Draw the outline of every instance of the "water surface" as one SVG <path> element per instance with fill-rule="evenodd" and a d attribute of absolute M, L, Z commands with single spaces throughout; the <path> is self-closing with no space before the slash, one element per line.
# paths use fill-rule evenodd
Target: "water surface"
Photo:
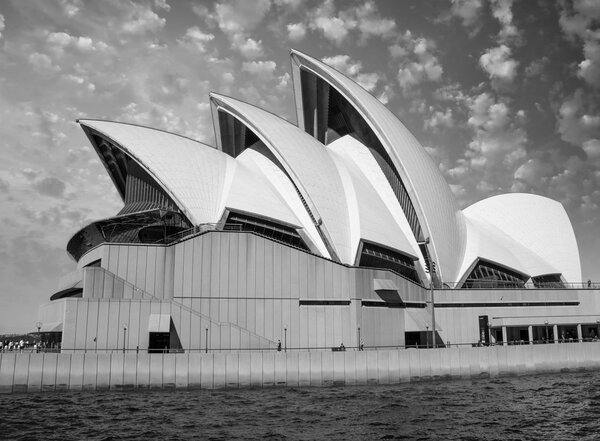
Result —
<path fill-rule="evenodd" d="M 406 383 L 397 385 L 318 388 L 282 388 L 218 390 L 182 390 L 54 392 L 0 395 L 0 439 L 31 440 L 35 439 L 68 440 L 198 439 L 217 440 L 287 439 L 292 440 L 378 440 L 382 439 L 423 440 L 600 440 L 600 372 L 581 372 L 550 375 L 511 377 L 462 381 Z"/>

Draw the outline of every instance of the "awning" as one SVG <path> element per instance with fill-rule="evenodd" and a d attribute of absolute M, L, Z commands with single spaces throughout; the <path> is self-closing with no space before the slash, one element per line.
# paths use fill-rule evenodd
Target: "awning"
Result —
<path fill-rule="evenodd" d="M 387 279 L 373 279 L 373 283 L 374 291 L 384 290 L 385 291 L 399 291 L 393 280 Z"/>
<path fill-rule="evenodd" d="M 171 319 L 170 314 L 151 314 L 149 318 L 148 328 L 148 332 L 159 333 L 170 333 L 170 325 Z"/>
<path fill-rule="evenodd" d="M 79 280 L 71 284 L 65 288 L 53 294 L 50 298 L 51 301 L 56 300 L 67 297 L 82 297 L 83 289 L 83 281 Z"/>
<path fill-rule="evenodd" d="M 63 330 L 63 323 L 61 322 L 48 322 L 46 323 L 42 323 L 42 325 L 40 328 L 40 332 L 62 332 Z"/>
<path fill-rule="evenodd" d="M 406 308 L 405 311 L 405 332 L 423 332 L 432 329 L 431 320 L 431 312 L 423 308 Z M 442 331 L 442 329 L 436 321 L 436 331 Z"/>
<path fill-rule="evenodd" d="M 373 288 L 375 292 L 380 298 L 386 302 L 390 303 L 399 304 L 403 304 L 403 300 L 400 296 L 399 291 L 396 285 L 392 280 L 386 279 L 373 279 Z"/>

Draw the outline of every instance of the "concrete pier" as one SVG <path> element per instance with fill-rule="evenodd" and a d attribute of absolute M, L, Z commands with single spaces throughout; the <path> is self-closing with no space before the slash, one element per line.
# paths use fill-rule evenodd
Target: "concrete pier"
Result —
<path fill-rule="evenodd" d="M 459 347 L 422 350 L 412 349 L 329 352 L 324 351 L 302 352 L 251 351 L 239 352 L 162 354 L 82 353 L 71 354 L 41 353 L 19 353 L 7 352 L 0 354 L 0 393 L 65 390 L 83 390 L 158 388 L 201 388 L 206 389 L 283 386 L 310 386 L 319 387 L 373 384 L 388 384 L 435 379 L 475 378 L 596 369 L 600 369 L 600 342 L 539 345 L 479 347 Z"/>

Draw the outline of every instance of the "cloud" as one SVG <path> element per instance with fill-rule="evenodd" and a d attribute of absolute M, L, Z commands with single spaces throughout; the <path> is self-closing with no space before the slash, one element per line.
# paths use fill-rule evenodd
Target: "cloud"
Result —
<path fill-rule="evenodd" d="M 527 155 L 526 147 L 528 142 L 527 133 L 519 124 L 518 112 L 513 112 L 506 103 L 499 101 L 489 93 L 483 93 L 466 99 L 469 115 L 467 126 L 473 131 L 472 139 L 463 157 L 456 161 L 456 165 L 446 171 L 452 180 L 461 180 L 461 185 L 475 190 L 483 195 L 509 190 L 512 186 L 514 173 L 525 162 Z"/>
<path fill-rule="evenodd" d="M 498 34 L 498 41 L 504 43 L 519 38 L 519 33 L 513 22 L 512 6 L 513 0 L 492 0 L 490 5 L 491 7 L 493 16 L 499 21 L 501 28 Z"/>
<path fill-rule="evenodd" d="M 516 76 L 519 62 L 512 58 L 511 57 L 512 52 L 510 48 L 504 44 L 497 47 L 491 48 L 481 55 L 479 62 L 480 66 L 485 70 L 492 81 L 492 87 L 496 88 L 512 83 Z"/>
<path fill-rule="evenodd" d="M 185 34 L 186 35 L 176 41 L 181 45 L 193 48 L 199 52 L 202 53 L 206 52 L 206 44 L 214 39 L 216 37 L 214 35 L 209 33 L 204 33 L 198 26 L 194 26 L 187 29 Z"/>
<path fill-rule="evenodd" d="M 448 108 L 444 111 L 434 110 L 431 105 L 428 109 L 431 115 L 430 117 L 424 120 L 424 130 L 430 129 L 434 131 L 438 131 L 442 128 L 450 128 L 454 127 L 455 123 L 453 112 L 452 108 Z"/>
<path fill-rule="evenodd" d="M 121 27 L 122 32 L 126 34 L 137 35 L 141 35 L 158 31 L 165 26 L 166 20 L 157 14 L 145 5 L 137 3 L 130 3 L 131 9 L 129 10 Z"/>
<path fill-rule="evenodd" d="M 272 78 L 274 72 L 276 68 L 276 63 L 273 61 L 252 61 L 248 62 L 242 62 L 242 70 L 254 75 L 265 78 Z"/>
<path fill-rule="evenodd" d="M 443 69 L 436 56 L 432 54 L 436 47 L 435 43 L 432 40 L 423 38 L 413 38 L 411 33 L 408 30 L 403 37 L 404 46 L 396 45 L 390 46 L 388 49 L 392 55 L 402 59 L 398 72 L 397 77 L 400 86 L 404 92 L 408 92 L 410 89 L 424 81 L 431 81 L 435 82 L 440 81 L 443 73 Z M 404 51 L 405 55 L 401 56 Z"/>
<path fill-rule="evenodd" d="M 368 39 L 372 37 L 378 37 L 382 39 L 389 39 L 395 36 L 396 26 L 395 20 L 382 17 L 379 13 L 375 2 L 369 1 L 357 7 L 336 11 L 333 0 L 326 0 L 323 4 L 309 12 L 308 28 L 318 31 L 326 38 L 339 46 L 348 36 L 352 32 L 358 32 L 359 37 L 358 44 L 365 44 Z"/>
<path fill-rule="evenodd" d="M 270 10 L 271 4 L 270 0 L 257 0 L 253 1 L 241 0 L 235 0 L 227 2 L 216 3 L 214 11 L 209 17 L 215 20 L 218 26 L 227 36 L 233 40 L 238 39 L 246 35 L 246 33 L 256 28 Z"/>
<path fill-rule="evenodd" d="M 247 59 L 254 59 L 260 57 L 264 55 L 264 51 L 263 46 L 261 40 L 257 41 L 251 38 L 248 38 L 238 44 L 233 43 L 235 48 Z"/>
<path fill-rule="evenodd" d="M 584 53 L 585 59 L 579 63 L 578 76 L 584 79 L 589 84 L 596 87 L 600 87 L 600 31 L 596 31 L 598 40 L 587 40 L 584 45 Z"/>
<path fill-rule="evenodd" d="M 480 17 L 482 9 L 482 0 L 451 0 L 451 5 L 449 17 L 457 17 L 461 20 L 464 27 L 472 29 L 471 36 L 475 35 L 479 30 L 481 26 L 480 21 Z"/>
<path fill-rule="evenodd" d="M 88 53 L 100 50 L 108 50 L 108 45 L 101 41 L 94 42 L 92 38 L 83 36 L 75 37 L 63 32 L 54 32 L 49 34 L 46 39 L 51 49 L 58 55 L 61 56 L 66 48 L 71 48 L 82 53 Z"/>
<path fill-rule="evenodd" d="M 73 17 L 77 15 L 81 9 L 82 5 L 82 4 L 81 0 L 59 0 L 60 5 L 65 14 L 69 17 Z"/>
<path fill-rule="evenodd" d="M 360 85 L 368 91 L 372 92 L 375 89 L 380 78 L 377 73 L 361 73 L 362 63 L 352 61 L 348 55 L 335 55 L 337 56 L 323 58 L 322 61 L 327 64 L 355 80 Z"/>
<path fill-rule="evenodd" d="M 8 181 L 1 178 L 0 179 L 0 193 L 6 193 L 10 189 L 10 185 Z"/>
<path fill-rule="evenodd" d="M 394 19 L 384 18 L 379 15 L 376 5 L 373 1 L 367 1 L 355 11 L 358 27 L 361 33 L 361 41 L 364 43 L 369 37 L 374 36 L 386 39 L 395 35 L 396 25 Z"/>
<path fill-rule="evenodd" d="M 39 72 L 44 73 L 55 73 L 60 71 L 60 67 L 53 65 L 52 60 L 48 55 L 37 52 L 34 52 L 28 56 L 28 60 L 31 65 Z"/>
<path fill-rule="evenodd" d="M 306 26 L 302 23 L 291 23 L 287 25 L 288 38 L 293 41 L 299 41 L 305 38 L 306 32 Z"/>
<path fill-rule="evenodd" d="M 5 28 L 5 19 L 3 15 L 1 13 L 0 15 L 0 38 L 2 38 L 2 32 Z"/>
<path fill-rule="evenodd" d="M 46 177 L 34 183 L 33 186 L 40 194 L 56 198 L 60 198 L 63 197 L 66 188 L 66 184 L 61 180 L 57 178 L 53 177 Z"/>
<path fill-rule="evenodd" d="M 576 146 L 581 146 L 587 140 L 600 137 L 600 115 L 596 114 L 596 109 L 592 108 L 590 103 L 585 100 L 583 89 L 577 89 L 575 93 L 566 99 L 560 106 L 557 119 L 558 126 L 558 130 L 563 140 Z"/>
<path fill-rule="evenodd" d="M 566 37 L 574 43 L 581 40 L 583 43 L 583 50 L 584 60 L 579 63 L 577 75 L 590 85 L 600 89 L 600 31 L 597 27 L 597 22 L 600 18 L 600 2 L 593 0 L 577 0 L 572 3 L 572 9 L 568 9 L 568 3 L 564 4 L 560 16 L 559 23 Z"/>
<path fill-rule="evenodd" d="M 308 25 L 310 29 L 320 31 L 324 37 L 332 41 L 338 45 L 340 45 L 352 29 L 356 28 L 357 22 L 349 16 L 342 18 L 336 15 L 335 7 L 332 0 L 327 0 L 319 7 L 318 7 L 309 13 L 309 23 Z"/>
<path fill-rule="evenodd" d="M 589 139 L 582 143 L 583 149 L 590 160 L 597 164 L 600 163 L 600 139 Z"/>
<path fill-rule="evenodd" d="M 171 7 L 167 2 L 166 0 L 154 0 L 154 5 L 156 9 L 161 9 L 166 11 L 170 11 Z"/>
<path fill-rule="evenodd" d="M 546 56 L 531 61 L 525 68 L 524 73 L 525 71 L 525 76 L 530 78 L 533 77 L 538 77 L 542 76 L 545 68 L 550 63 L 550 59 Z"/>

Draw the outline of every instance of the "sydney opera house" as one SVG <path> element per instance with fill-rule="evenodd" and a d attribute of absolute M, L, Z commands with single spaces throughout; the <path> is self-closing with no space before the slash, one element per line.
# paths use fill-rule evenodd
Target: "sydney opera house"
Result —
<path fill-rule="evenodd" d="M 71 238 L 66 249 L 77 263 L 77 270 L 63 277 L 49 302 L 39 308 L 39 329 L 48 338 L 59 340 L 63 350 L 183 351 L 213 351 L 259 349 L 310 349 L 396 347 L 467 344 L 505 344 L 593 338 L 598 335 L 600 309 L 593 290 L 575 284 L 581 281 L 580 257 L 571 223 L 561 203 L 532 194 L 505 194 L 482 200 L 461 211 L 451 190 L 431 157 L 392 112 L 356 83 L 328 65 L 292 49 L 291 56 L 297 125 L 253 105 L 219 94 L 209 95 L 217 146 L 210 146 L 175 134 L 124 123 L 86 119 L 78 121 L 111 178 L 125 205 L 115 216 L 88 224 Z"/>

